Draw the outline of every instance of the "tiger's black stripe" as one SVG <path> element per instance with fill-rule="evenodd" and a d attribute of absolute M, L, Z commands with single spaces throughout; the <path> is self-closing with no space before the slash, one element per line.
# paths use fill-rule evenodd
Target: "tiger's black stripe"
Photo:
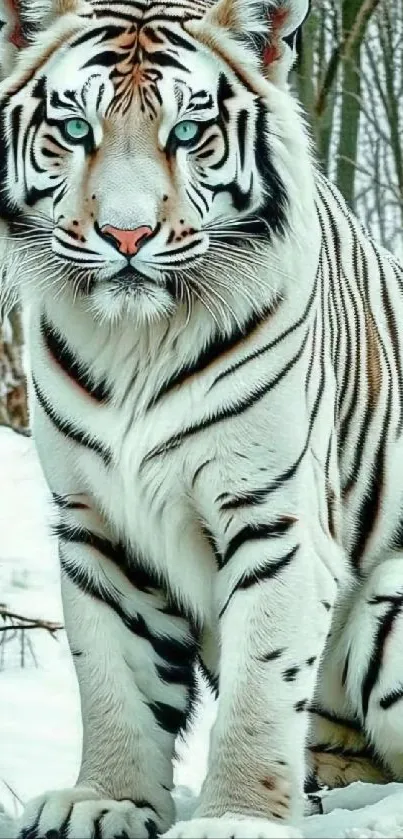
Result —
<path fill-rule="evenodd" d="M 360 563 L 370 537 L 376 525 L 380 509 L 386 465 L 386 453 L 392 408 L 392 389 L 389 382 L 386 408 L 380 436 L 373 460 L 373 466 L 365 493 L 361 503 L 358 515 L 358 525 L 356 538 L 350 553 L 351 561 L 356 572 L 360 572 Z M 386 355 L 384 347 L 383 351 Z"/>
<path fill-rule="evenodd" d="M 255 541 L 276 538 L 287 534 L 290 529 L 295 523 L 295 517 L 284 516 L 271 523 L 253 524 L 247 525 L 238 532 L 230 541 L 224 554 L 222 561 L 222 568 L 226 565 L 237 551 L 245 544 Z"/>
<path fill-rule="evenodd" d="M 316 704 L 311 704 L 308 709 L 309 713 L 316 715 L 329 722 L 342 727 L 350 729 L 350 730 L 362 733 L 362 727 L 358 719 L 354 719 L 342 717 L 335 713 Z"/>
<path fill-rule="evenodd" d="M 324 354 L 322 352 L 321 357 L 321 375 L 315 401 L 310 416 L 308 431 L 305 443 L 299 455 L 292 465 L 282 473 L 271 481 L 266 486 L 254 489 L 238 495 L 233 495 L 221 504 L 221 510 L 230 510 L 245 506 L 265 503 L 270 494 L 277 491 L 295 475 L 299 466 L 306 454 L 308 450 L 312 433 L 322 400 L 325 388 Z"/>
<path fill-rule="evenodd" d="M 197 639 L 193 634 L 188 641 L 181 641 L 153 633 L 145 620 L 139 612 L 134 616 L 129 617 L 119 605 L 116 599 L 102 590 L 101 599 L 117 613 L 130 631 L 148 641 L 161 659 L 165 660 L 165 664 L 155 664 L 155 671 L 159 678 L 171 685 L 179 685 L 186 689 L 187 695 L 185 707 L 182 709 L 164 702 L 152 701 L 147 702 L 148 706 L 160 728 L 171 734 L 177 736 L 181 730 L 185 728 L 188 720 L 191 716 L 197 695 L 197 689 L 194 668 L 198 647 Z M 94 589 L 90 592 L 94 597 Z"/>
<path fill-rule="evenodd" d="M 35 378 L 36 377 L 32 377 L 33 388 L 38 402 L 56 429 L 63 435 L 79 445 L 84 447 L 96 454 L 101 458 L 106 468 L 111 464 L 112 456 L 109 449 L 97 441 L 87 432 L 79 430 L 69 421 L 61 417 L 50 403 L 48 398 L 42 392 Z"/>
<path fill-rule="evenodd" d="M 285 556 L 278 560 L 274 561 L 269 561 L 263 566 L 244 574 L 239 581 L 234 587 L 227 599 L 219 614 L 219 618 L 222 618 L 232 598 L 238 591 L 245 590 L 259 583 L 265 582 L 276 577 L 286 569 L 291 563 L 295 557 L 298 551 L 300 546 L 296 544 Z"/>
<path fill-rule="evenodd" d="M 170 667 L 175 668 L 180 662 L 183 667 L 187 662 L 191 666 L 196 656 L 198 644 L 196 638 L 189 627 L 189 637 L 180 640 L 153 632 L 144 618 L 140 613 L 130 614 L 122 607 L 116 595 L 104 585 L 98 583 L 82 564 L 78 567 L 68 560 L 62 549 L 60 557 L 62 570 L 76 586 L 77 586 L 85 593 L 104 604 L 114 611 L 128 630 L 135 635 L 149 642 L 156 654 Z"/>
<path fill-rule="evenodd" d="M 403 699 L 403 687 L 398 687 L 400 688 L 395 688 L 390 692 L 382 697 L 379 701 L 380 706 L 383 710 L 387 710 L 392 707 L 398 702 Z"/>
<path fill-rule="evenodd" d="M 374 251 L 377 262 L 381 286 L 382 299 L 393 351 L 393 357 L 396 368 L 399 388 L 398 392 L 400 413 L 397 434 L 400 435 L 403 429 L 403 368 L 401 355 L 399 351 L 399 331 L 395 316 L 395 313 L 390 298 L 388 290 L 388 286 L 381 260 L 377 249 Z"/>
<path fill-rule="evenodd" d="M 115 564 L 133 588 L 147 594 L 163 592 L 166 605 L 159 608 L 159 610 L 174 617 L 186 619 L 196 636 L 198 632 L 198 628 L 194 619 L 185 609 L 179 606 L 171 591 L 151 569 L 146 568 L 145 564 L 141 557 L 121 542 L 113 543 L 109 540 L 83 527 L 71 526 L 61 521 L 54 526 L 54 534 L 67 543 L 74 543 L 92 548 Z"/>
<path fill-rule="evenodd" d="M 41 333 L 48 351 L 54 360 L 72 380 L 96 401 L 100 403 L 107 402 L 110 397 L 110 389 L 104 379 L 95 385 L 92 375 L 82 362 L 76 357 L 67 341 L 47 319 L 44 313 L 42 315 L 40 325 Z"/>
<path fill-rule="evenodd" d="M 373 750 L 369 744 L 363 747 L 355 749 L 327 743 L 318 743 L 307 747 L 312 754 L 323 753 L 330 754 L 344 759 L 367 758 L 372 761 L 374 758 L 374 754 Z"/>
<path fill-rule="evenodd" d="M 187 709 L 182 710 L 162 702 L 149 702 L 148 707 L 152 712 L 159 726 L 169 733 L 176 736 L 181 729 L 185 726 L 187 717 Z"/>
<path fill-rule="evenodd" d="M 318 270 L 314 285 L 303 314 L 289 327 L 278 336 L 270 342 L 252 352 L 247 357 L 240 360 L 218 374 L 210 388 L 211 391 L 220 381 L 238 370 L 246 364 L 264 354 L 280 344 L 292 334 L 296 330 L 306 322 L 316 297 L 319 275 Z"/>
<path fill-rule="evenodd" d="M 88 505 L 85 504 L 79 501 L 74 501 L 74 495 L 61 495 L 55 492 L 52 492 L 52 498 L 54 502 L 60 509 L 69 510 L 79 510 L 88 509 Z"/>
<path fill-rule="evenodd" d="M 264 663 L 268 663 L 268 662 L 277 660 L 286 652 L 286 648 L 284 646 L 283 648 L 279 648 L 272 650 L 267 653 L 263 655 L 258 657 L 258 660 Z"/>
<path fill-rule="evenodd" d="M 402 607 L 401 603 L 393 603 L 384 616 L 385 617 L 379 619 L 379 624 L 375 639 L 374 639 L 372 652 L 364 679 L 363 679 L 361 692 L 362 704 L 362 709 L 364 717 L 367 715 L 371 694 L 378 680 L 382 664 L 382 660 L 386 642 L 393 629 L 396 620 L 401 612 Z"/>
<path fill-rule="evenodd" d="M 252 312 L 241 329 L 237 324 L 229 336 L 216 335 L 199 355 L 195 361 L 183 367 L 175 373 L 165 382 L 161 386 L 152 397 L 147 406 L 147 410 L 158 403 L 165 395 L 197 374 L 203 371 L 224 355 L 234 348 L 244 340 L 250 338 L 253 334 L 267 319 L 275 310 L 276 306 L 269 306 L 261 312 Z"/>
<path fill-rule="evenodd" d="M 222 421 L 239 416 L 254 405 L 281 382 L 302 357 L 309 337 L 309 332 L 307 331 L 301 344 L 298 350 L 290 360 L 273 379 L 256 388 L 244 398 L 226 408 L 222 408 L 209 417 L 184 429 L 150 451 L 143 460 L 141 466 L 159 455 L 164 454 L 177 448 L 188 438 Z"/>
<path fill-rule="evenodd" d="M 218 548 L 215 537 L 205 522 L 203 522 L 201 526 L 202 532 L 206 539 L 213 553 L 218 569 L 221 569 L 223 561 L 222 556 Z"/>
<path fill-rule="evenodd" d="M 90 547 L 114 563 L 125 576 L 133 587 L 145 593 L 149 593 L 159 588 L 156 576 L 146 570 L 137 557 L 127 551 L 124 545 L 119 543 L 114 544 L 109 540 L 96 534 L 88 529 L 71 526 L 61 521 L 54 526 L 54 531 L 58 537 L 64 541 Z"/>
<path fill-rule="evenodd" d="M 245 506 L 262 504 L 266 502 L 268 496 L 272 493 L 282 488 L 287 482 L 293 478 L 308 449 L 309 443 L 308 437 L 300 454 L 293 464 L 285 470 L 268 484 L 263 487 L 259 487 L 241 494 L 228 497 L 227 493 L 218 497 L 218 501 L 225 498 L 228 500 L 223 500 L 221 504 L 221 511 L 227 511 L 237 509 Z"/>
<path fill-rule="evenodd" d="M 218 698 L 219 694 L 219 678 L 209 670 L 199 653 L 198 660 L 198 665 L 208 685 L 213 693 L 215 698 Z"/>

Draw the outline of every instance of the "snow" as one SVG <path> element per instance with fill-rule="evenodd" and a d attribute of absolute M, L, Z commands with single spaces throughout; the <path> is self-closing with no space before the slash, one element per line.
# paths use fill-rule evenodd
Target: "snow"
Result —
<path fill-rule="evenodd" d="M 0 659 L 0 839 L 12 839 L 14 834 L 12 818 L 20 812 L 23 802 L 47 789 L 72 785 L 77 774 L 81 740 L 81 728 L 77 686 L 66 640 L 62 632 L 56 640 L 42 630 L 33 630 L 31 634 L 33 655 L 26 647 L 24 667 L 21 667 L 20 648 L 15 641 L 5 644 L 3 665 Z M 58 621 L 62 621 L 55 539 L 50 535 L 51 514 L 48 495 L 31 440 L 0 428 L 0 601 L 17 613 Z M 325 794 L 322 799 L 323 814 L 304 818 L 304 835 L 310 839 L 393 837 L 403 837 L 403 784 L 373 785 L 356 783 L 344 790 L 336 790 Z M 178 744 L 178 759 L 175 769 L 175 797 L 179 819 L 191 818 L 206 769 L 209 733 L 215 714 L 215 702 L 204 688 L 203 702 L 188 742 Z"/>

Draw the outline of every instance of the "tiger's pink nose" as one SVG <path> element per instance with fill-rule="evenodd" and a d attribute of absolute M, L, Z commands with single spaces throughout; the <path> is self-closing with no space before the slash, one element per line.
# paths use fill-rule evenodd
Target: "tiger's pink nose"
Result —
<path fill-rule="evenodd" d="M 108 238 L 113 239 L 115 245 L 122 255 L 132 256 L 136 254 L 146 238 L 152 234 L 152 228 L 148 226 L 140 226 L 134 229 L 122 229 L 106 224 L 101 228 L 101 232 Z"/>

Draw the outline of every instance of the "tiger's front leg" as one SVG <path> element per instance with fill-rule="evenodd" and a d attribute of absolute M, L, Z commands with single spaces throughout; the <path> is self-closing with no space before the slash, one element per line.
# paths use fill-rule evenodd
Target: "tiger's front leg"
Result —
<path fill-rule="evenodd" d="M 193 664 L 197 642 L 188 623 L 170 603 L 168 608 L 162 591 L 154 588 L 145 571 L 130 562 L 122 547 L 114 545 L 107 537 L 99 517 L 86 506 L 85 499 L 58 499 L 62 506 L 59 530 L 63 603 L 66 628 L 78 676 L 83 722 L 83 749 L 81 769 L 76 787 L 47 793 L 27 804 L 19 826 L 19 839 L 41 839 L 48 836 L 68 837 L 72 839 L 117 839 L 153 839 L 173 823 L 174 809 L 170 791 L 173 783 L 172 759 L 175 737 L 185 722 L 193 683 Z"/>
<path fill-rule="evenodd" d="M 221 662 L 219 677 L 220 700 L 217 719 L 212 732 L 208 771 L 198 808 L 192 821 L 178 824 L 166 835 L 172 839 L 199 837 L 291 837 L 300 835 L 296 826 L 301 815 L 304 774 L 304 750 L 308 721 L 307 710 L 314 690 L 319 660 L 329 628 L 329 617 L 336 592 L 336 584 L 332 575 L 304 539 L 303 528 L 294 517 L 280 516 L 271 522 L 240 527 L 228 544 L 218 575 L 217 604 L 220 617 Z"/>

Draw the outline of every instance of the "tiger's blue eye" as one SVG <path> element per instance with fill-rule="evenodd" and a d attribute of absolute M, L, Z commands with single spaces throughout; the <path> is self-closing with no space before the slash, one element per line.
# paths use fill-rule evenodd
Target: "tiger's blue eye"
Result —
<path fill-rule="evenodd" d="M 192 141 L 196 138 L 199 133 L 200 128 L 200 124 L 198 122 L 191 120 L 184 120 L 176 125 L 173 130 L 173 134 L 178 142 L 184 144 L 188 143 Z"/>
<path fill-rule="evenodd" d="M 79 142 L 85 140 L 89 135 L 91 130 L 90 126 L 86 120 L 79 118 L 72 118 L 65 121 L 64 126 L 65 132 L 68 138 L 74 141 Z"/>

